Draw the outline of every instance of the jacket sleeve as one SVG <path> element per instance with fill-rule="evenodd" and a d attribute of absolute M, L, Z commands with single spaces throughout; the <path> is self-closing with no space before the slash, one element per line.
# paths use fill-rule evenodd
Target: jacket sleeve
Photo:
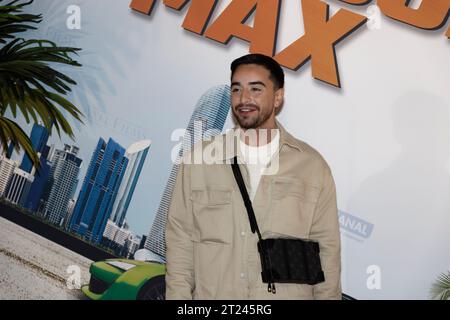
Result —
<path fill-rule="evenodd" d="M 194 289 L 193 245 L 191 237 L 193 226 L 192 207 L 190 197 L 190 171 L 189 165 L 181 163 L 179 169 L 169 208 L 166 226 L 166 300 L 177 299 L 192 299 L 192 293 Z"/>
<path fill-rule="evenodd" d="M 323 186 L 317 202 L 310 235 L 311 239 L 319 241 L 321 265 L 324 272 L 325 282 L 313 286 L 314 294 L 314 299 L 341 299 L 341 277 L 340 232 L 338 218 L 338 213 L 336 199 L 336 190 L 334 181 L 329 167 L 325 164 L 323 172 Z"/>

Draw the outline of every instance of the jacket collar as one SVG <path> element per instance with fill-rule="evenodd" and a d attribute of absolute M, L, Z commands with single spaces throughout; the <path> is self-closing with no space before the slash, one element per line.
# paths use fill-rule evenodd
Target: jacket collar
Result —
<path fill-rule="evenodd" d="M 240 127 L 236 126 L 237 127 L 227 131 L 224 135 L 218 136 L 226 141 L 220 140 L 221 146 L 225 145 L 225 149 L 223 153 L 223 158 L 221 159 L 225 161 L 232 159 L 236 156 L 240 159 L 242 159 L 242 155 L 240 151 L 238 138 L 234 131 Z M 287 145 L 303 153 L 303 147 L 300 142 L 291 135 L 281 124 L 276 118 L 275 120 L 276 124 L 279 130 L 280 138 L 279 151 L 283 145 Z"/>

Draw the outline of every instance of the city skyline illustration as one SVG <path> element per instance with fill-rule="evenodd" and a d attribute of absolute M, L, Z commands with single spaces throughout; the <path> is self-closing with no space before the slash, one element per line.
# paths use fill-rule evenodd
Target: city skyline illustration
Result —
<path fill-rule="evenodd" d="M 110 233 L 112 228 L 116 231 L 129 229 L 130 236 L 137 242 L 144 240 L 146 249 L 153 244 L 153 251 L 164 258 L 165 253 L 164 236 L 165 218 L 178 165 L 173 165 L 156 213 L 153 213 L 154 219 L 149 220 L 146 232 L 136 231 L 134 227 L 125 222 L 128 214 L 135 215 L 137 214 L 151 216 L 152 212 L 127 212 L 133 198 L 133 193 L 137 186 L 152 143 L 149 139 L 133 142 L 127 150 L 110 136 L 108 140 L 99 138 L 90 160 L 82 159 L 79 155 L 81 149 L 75 141 L 74 145 L 66 144 L 59 149 L 53 144 L 47 146 L 50 136 L 42 125 L 34 124 L 30 133 L 33 146 L 40 156 L 42 166 L 38 173 L 26 153 L 13 163 L 13 174 L 20 178 L 16 184 L 22 180 L 26 182 L 20 191 L 22 195 L 15 202 L 31 211 L 40 211 L 36 213 L 50 222 L 68 230 L 95 244 L 101 244 L 108 223 Z M 194 138 L 190 141 L 184 136 L 178 157 L 182 157 L 182 150 L 188 150 L 196 142 L 206 137 L 205 132 L 214 129 L 220 133 L 228 116 L 230 105 L 228 85 L 210 88 L 197 102 L 186 130 Z M 202 122 L 202 135 L 194 136 L 194 121 Z M 82 165 L 87 166 L 85 176 L 79 176 Z M 24 177 L 14 171 L 21 170 Z"/>

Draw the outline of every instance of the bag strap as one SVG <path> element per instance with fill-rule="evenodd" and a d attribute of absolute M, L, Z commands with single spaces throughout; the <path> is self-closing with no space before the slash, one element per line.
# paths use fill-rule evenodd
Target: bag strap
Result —
<path fill-rule="evenodd" d="M 250 198 L 249 197 L 239 166 L 237 162 L 237 157 L 234 157 L 232 164 L 233 173 L 238 185 L 247 211 L 252 232 L 257 234 L 262 246 L 262 239 L 261 235 L 256 219 Z M 276 289 L 273 280 L 272 268 L 270 268 L 270 279 L 268 283 L 268 292 L 276 293 Z M 269 264 L 271 264 L 269 255 L 265 256 L 267 251 L 260 249 L 261 259 L 269 259 Z"/>
<path fill-rule="evenodd" d="M 232 168 L 235 179 L 239 187 L 245 206 L 247 211 L 252 232 L 255 233 L 255 231 L 258 235 L 259 240 L 262 240 L 261 234 L 257 223 L 252 204 L 247 191 L 242 175 L 241 171 L 237 162 L 237 157 L 234 157 L 232 164 Z"/>

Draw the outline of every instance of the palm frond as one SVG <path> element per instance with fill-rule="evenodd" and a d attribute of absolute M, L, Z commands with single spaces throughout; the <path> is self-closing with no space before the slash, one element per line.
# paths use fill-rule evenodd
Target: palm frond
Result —
<path fill-rule="evenodd" d="M 447 300 L 450 299 L 450 270 L 449 272 L 439 275 L 436 281 L 433 285 L 431 291 L 432 298 L 437 299 L 443 300 Z"/>
<path fill-rule="evenodd" d="M 24 14 L 22 12 L 23 7 L 27 6 L 33 2 L 33 0 L 23 3 L 18 4 L 19 0 L 15 0 L 10 2 L 5 5 L 0 5 L 0 43 L 5 43 L 8 41 L 5 39 L 10 39 L 14 38 L 14 34 L 20 33 L 29 30 L 37 29 L 36 28 L 30 24 L 36 24 L 42 22 L 42 15 Z M 4 1 L 0 0 L 0 4 Z"/>
<path fill-rule="evenodd" d="M 37 167 L 39 169 L 40 162 L 38 157 L 32 146 L 31 140 L 26 133 L 22 130 L 18 124 L 11 120 L 5 117 L 0 116 L 0 142 L 2 146 L 3 150 L 8 150 L 8 142 L 13 142 L 17 153 L 22 147 L 26 153 Z"/>
<path fill-rule="evenodd" d="M 43 92 L 37 89 L 26 89 L 23 95 L 18 94 L 15 90 L 10 87 L 0 87 L 0 107 L 4 103 L 2 99 L 6 100 L 14 117 L 16 117 L 19 111 L 24 116 L 27 123 L 30 123 L 31 119 L 35 122 L 41 120 L 49 132 L 51 132 L 53 126 L 55 128 L 59 136 L 61 136 L 61 131 L 73 139 L 73 131 L 70 125 L 59 109 L 61 109 L 68 113 L 79 122 L 83 123 L 81 112 L 70 102 L 62 96 L 58 94 L 49 92 Z"/>
<path fill-rule="evenodd" d="M 75 66 L 82 66 L 78 62 L 70 58 L 70 54 L 75 54 L 82 49 L 77 48 L 57 47 L 54 43 L 47 41 L 15 39 L 0 49 L 0 81 L 13 81 L 17 79 L 21 79 L 36 87 L 43 85 L 56 91 L 62 94 L 66 94 L 71 91 L 70 85 L 77 85 L 74 80 L 49 66 L 48 63 L 57 63 Z"/>
<path fill-rule="evenodd" d="M 69 115 L 77 121 L 82 122 L 83 115 L 79 109 L 64 97 L 71 91 L 71 87 L 77 84 L 73 79 L 52 67 L 56 64 L 62 64 L 80 67 L 82 65 L 70 57 L 78 54 L 79 48 L 65 47 L 59 47 L 53 42 L 46 40 L 27 40 L 15 37 L 15 34 L 37 28 L 31 25 L 42 22 L 42 15 L 25 14 L 22 9 L 33 2 L 33 0 L 25 2 L 14 0 L 4 4 L 4 0 L 0 0 L 0 43 L 4 44 L 0 49 L 0 116 L 2 120 L 0 124 L 1 143 L 4 147 L 10 140 L 17 150 L 24 149 L 37 166 L 38 159 L 32 148 L 28 138 L 16 123 L 4 116 L 9 109 L 15 119 L 20 114 L 24 117 L 27 123 L 42 121 L 51 135 L 53 127 L 59 136 L 64 133 L 73 139 L 74 135 L 72 128 L 65 116 Z"/>

